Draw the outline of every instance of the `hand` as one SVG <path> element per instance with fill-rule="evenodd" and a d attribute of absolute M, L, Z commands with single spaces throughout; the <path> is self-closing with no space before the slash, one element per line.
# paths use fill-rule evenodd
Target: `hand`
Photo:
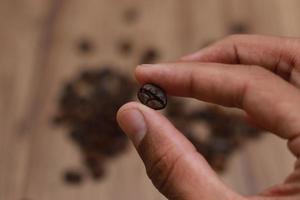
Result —
<path fill-rule="evenodd" d="M 182 58 L 179 62 L 153 65 L 143 65 L 136 68 L 136 77 L 140 83 L 154 83 L 165 89 L 169 95 L 190 97 L 226 106 L 243 109 L 256 124 L 288 141 L 288 147 L 297 158 L 300 154 L 300 41 L 296 39 L 258 36 L 237 35 L 226 38 L 192 55 Z M 262 200 L 266 199 L 275 200 L 300 200 L 300 160 L 296 161 L 295 170 L 283 183 L 253 197 L 244 197 L 228 189 L 220 180 L 201 155 L 197 152 L 193 146 L 165 117 L 151 109 L 138 103 L 128 103 L 119 110 L 117 117 L 119 124 L 133 142 L 145 164 L 148 175 L 160 192 L 170 199 L 181 200 L 243 200 L 247 199 Z"/>

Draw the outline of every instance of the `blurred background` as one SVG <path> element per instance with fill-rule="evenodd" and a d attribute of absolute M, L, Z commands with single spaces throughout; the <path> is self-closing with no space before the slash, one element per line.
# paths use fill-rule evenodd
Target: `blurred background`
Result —
<path fill-rule="evenodd" d="M 253 33 L 296 37 L 300 35 L 299 12 L 300 1 L 294 0 L 155 0 L 148 1 L 130 0 L 0 0 L 0 126 L 0 200 L 65 200 L 69 199 L 110 200 L 165 200 L 151 184 L 147 177 L 142 163 L 133 148 L 115 125 L 114 116 L 116 110 L 121 104 L 134 98 L 137 86 L 133 79 L 132 72 L 137 64 L 170 61 L 199 49 L 218 39 L 234 33 Z M 232 151 L 227 149 L 221 152 L 213 162 L 219 170 L 220 178 L 230 187 L 242 194 L 252 194 L 283 180 L 293 168 L 294 159 L 287 150 L 285 142 L 268 133 L 263 133 L 254 140 L 245 136 L 247 142 L 235 142 L 239 147 Z M 208 123 L 195 128 L 201 133 L 206 131 L 200 127 L 215 127 L 217 122 L 223 124 L 217 128 L 224 128 L 224 112 L 214 109 L 199 111 L 197 116 Z M 189 100 L 179 100 L 180 104 L 186 104 L 184 110 L 207 107 L 207 105 Z M 185 122 L 170 106 L 166 113 L 185 130 Z M 178 103 L 176 99 L 172 108 L 178 108 Z M 205 145 L 196 142 L 200 149 Z M 221 144 L 229 145 L 227 140 Z M 226 159 L 226 167 L 222 164 Z M 240 129 L 245 130 L 245 124 Z"/>

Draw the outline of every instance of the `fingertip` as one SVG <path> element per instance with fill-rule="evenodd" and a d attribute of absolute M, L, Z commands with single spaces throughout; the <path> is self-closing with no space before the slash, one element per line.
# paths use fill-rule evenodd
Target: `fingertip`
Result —
<path fill-rule="evenodd" d="M 129 102 L 120 107 L 117 113 L 117 119 L 120 118 L 123 113 L 129 110 L 133 110 L 136 109 L 143 113 L 145 112 L 149 112 L 149 110 L 154 112 L 155 111 L 146 106 L 138 102 L 134 101 L 130 102 Z"/>
<path fill-rule="evenodd" d="M 128 110 L 137 108 L 138 104 L 137 102 L 130 102 L 128 103 L 127 103 L 120 107 L 117 112 L 116 116 L 117 122 L 120 122 L 124 116 L 125 112 Z"/>
<path fill-rule="evenodd" d="M 118 118 L 120 114 L 126 110 L 130 109 L 134 109 L 138 108 L 139 104 L 140 103 L 136 102 L 132 101 L 133 102 L 129 102 L 120 107 L 117 113 L 117 118 Z"/>
<path fill-rule="evenodd" d="M 126 134 L 132 141 L 137 148 L 145 136 L 147 131 L 147 125 L 145 121 L 145 119 L 139 107 L 139 104 L 135 102 L 130 102 L 121 107 L 117 113 L 117 120 L 119 125 Z"/>
<path fill-rule="evenodd" d="M 118 123 L 121 128 L 125 133 L 131 140 L 136 147 L 138 147 L 148 131 L 148 129 L 153 127 L 153 124 L 155 124 L 155 121 L 162 121 L 160 115 L 155 111 L 137 102 L 130 102 L 124 105 L 118 110 L 116 118 Z"/>
<path fill-rule="evenodd" d="M 138 65 L 135 70 L 135 76 L 137 80 L 140 84 L 144 84 L 145 83 L 151 79 L 151 74 L 156 73 L 157 73 L 157 70 L 154 69 L 160 67 L 161 70 L 162 64 L 141 64 L 143 65 Z"/>
<path fill-rule="evenodd" d="M 138 65 L 135 69 L 134 73 L 136 80 L 140 83 L 141 83 L 141 79 L 143 72 L 143 66 L 142 65 Z"/>

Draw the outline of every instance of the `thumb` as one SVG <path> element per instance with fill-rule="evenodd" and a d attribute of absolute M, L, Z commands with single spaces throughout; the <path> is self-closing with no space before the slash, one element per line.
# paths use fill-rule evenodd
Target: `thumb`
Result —
<path fill-rule="evenodd" d="M 191 200 L 196 199 L 208 199 L 212 200 L 229 199 L 241 199 L 238 195 L 232 192 L 224 186 L 202 156 L 197 152 L 192 144 L 162 115 L 155 111 L 145 106 L 138 103 L 128 103 L 118 110 L 117 119 L 119 124 L 132 141 L 135 146 L 145 165 L 149 177 L 158 190 L 162 193 L 169 199 Z"/>

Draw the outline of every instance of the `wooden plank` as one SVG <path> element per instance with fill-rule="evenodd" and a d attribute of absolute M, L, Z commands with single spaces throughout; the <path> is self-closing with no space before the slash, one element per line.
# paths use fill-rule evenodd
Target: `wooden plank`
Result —
<path fill-rule="evenodd" d="M 183 45 L 187 46 L 186 49 L 187 52 L 192 52 L 196 51 L 210 43 L 224 36 L 226 32 L 226 25 L 225 21 L 227 21 L 227 17 L 224 17 L 225 13 L 224 12 L 224 2 L 220 0 L 205 1 L 203 0 L 192 0 L 182 3 L 187 5 L 188 8 L 184 11 L 180 17 L 184 20 L 183 24 L 186 24 L 183 31 L 184 31 L 185 35 L 182 35 L 182 41 Z"/>
<path fill-rule="evenodd" d="M 257 0 L 255 0 L 248 3 L 248 13 L 250 22 L 250 27 L 253 32 L 257 34 L 278 35 L 279 35 L 283 34 L 282 29 L 283 31 L 282 22 L 280 19 L 279 10 L 279 2 L 285 2 L 281 0 L 274 0 L 276 1 L 269 0 L 265 0 L 261 1 Z"/>
<path fill-rule="evenodd" d="M 300 2 L 296 0 L 289 0 L 285 1 L 278 1 L 279 16 L 281 21 L 282 27 L 282 31 L 281 29 L 282 35 L 286 36 L 295 37 L 299 37 L 300 35 L 300 29 L 298 24 L 300 15 L 299 16 L 299 12 L 297 10 L 300 4 Z"/>
<path fill-rule="evenodd" d="M 1 117 L 0 164 L 0 199 L 18 199 L 22 198 L 23 187 L 26 177 L 26 170 L 28 153 L 28 149 L 30 145 L 30 134 L 23 134 L 26 127 L 22 126 L 23 118 L 26 115 L 28 103 L 31 99 L 30 94 L 31 90 L 30 86 L 34 68 L 36 63 L 36 52 L 38 48 L 41 28 L 38 20 L 43 19 L 47 6 L 47 1 L 38 1 L 28 0 L 20 2 L 14 2 L 4 0 L 0 2 L 0 24 L 1 28 L 0 37 L 1 50 L 0 55 L 0 71 L 1 76 L 0 91 L 1 100 L 0 101 Z"/>

